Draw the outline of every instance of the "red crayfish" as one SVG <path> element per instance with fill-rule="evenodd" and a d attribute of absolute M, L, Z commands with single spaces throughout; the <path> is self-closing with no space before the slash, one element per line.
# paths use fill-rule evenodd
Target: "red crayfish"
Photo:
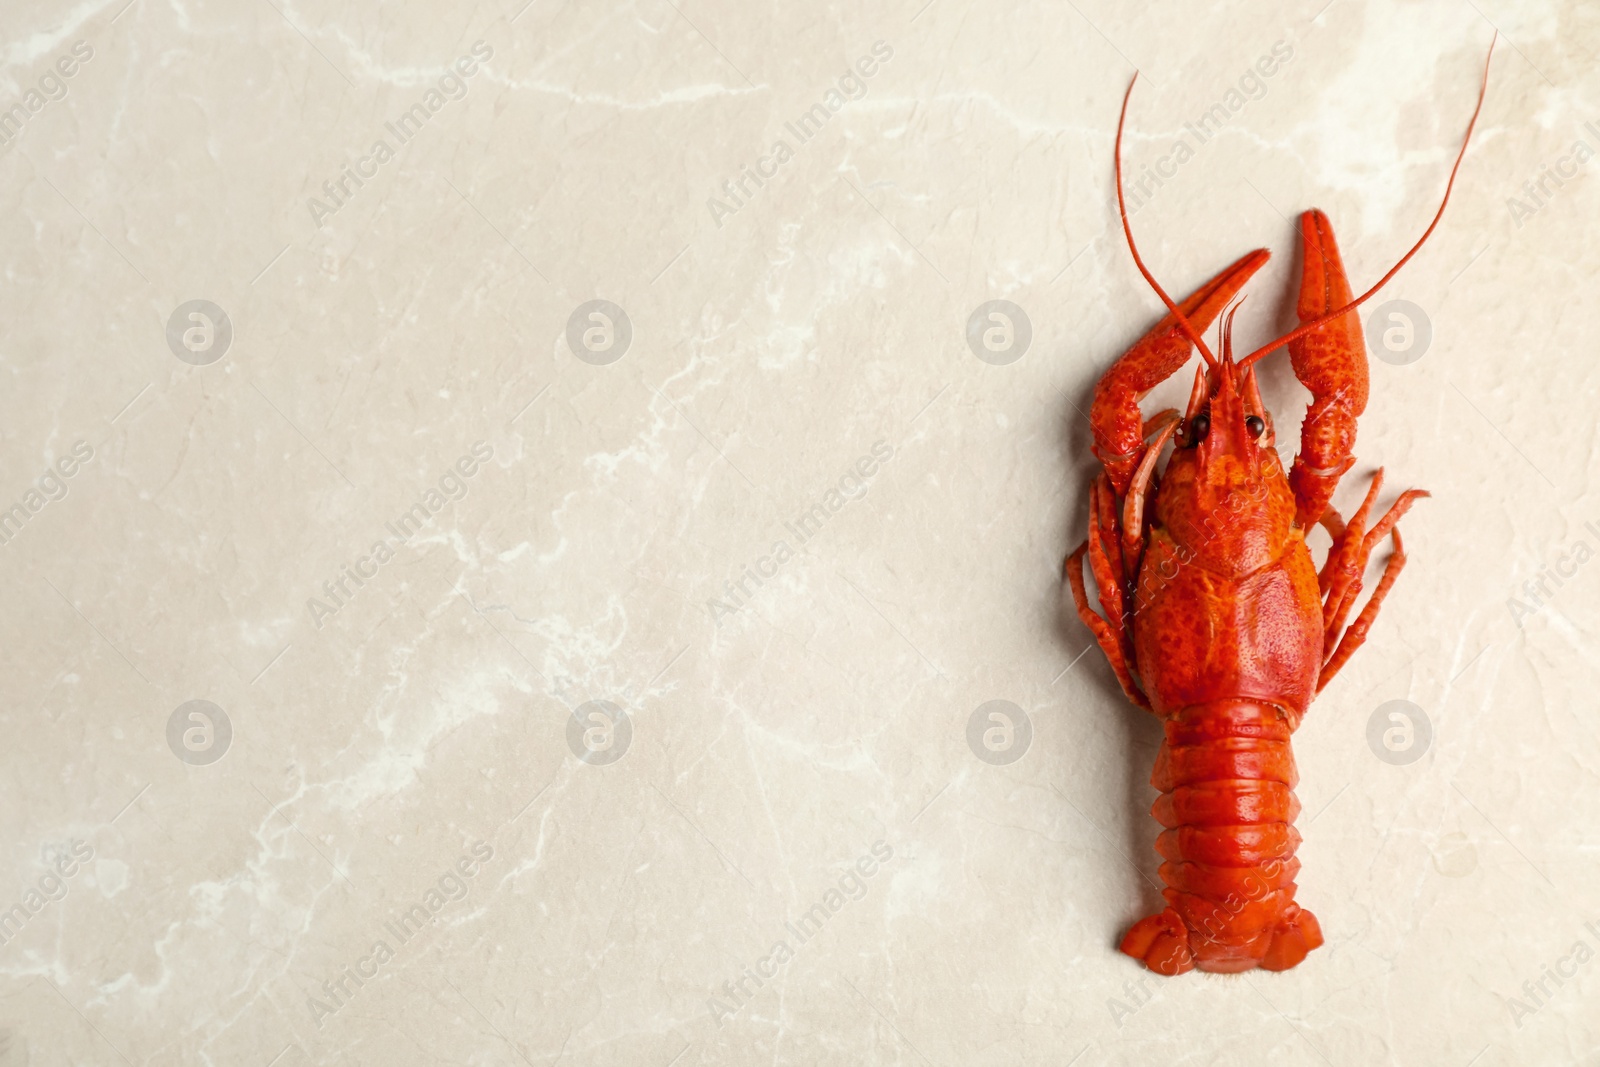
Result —
<path fill-rule="evenodd" d="M 1122 194 L 1121 141 L 1133 81 L 1122 104 L 1114 153 L 1119 213 L 1133 261 L 1169 311 L 1096 384 L 1090 417 L 1094 453 L 1103 468 L 1091 485 L 1087 541 L 1067 556 L 1064 568 L 1080 616 L 1093 633 L 1129 699 L 1162 719 L 1165 737 L 1151 779 L 1161 794 L 1151 812 L 1165 829 L 1157 839 L 1166 908 L 1133 924 L 1119 948 L 1160 974 L 1291 969 L 1324 942 L 1316 917 L 1296 903 L 1296 771 L 1289 741 L 1313 698 L 1360 647 L 1406 560 L 1396 523 L 1424 491 L 1405 491 L 1377 521 L 1370 521 L 1383 478 L 1381 467 L 1348 523 L 1329 505 L 1336 486 L 1353 465 L 1357 420 L 1367 405 L 1369 381 L 1358 306 L 1377 291 L 1423 246 L 1442 216 L 1485 97 L 1488 63 L 1482 85 L 1438 212 L 1420 240 L 1367 293 L 1353 299 L 1330 223 L 1320 210 L 1305 211 L 1299 225 L 1303 251 L 1297 328 L 1235 361 L 1232 350 L 1233 307 L 1223 319 L 1219 359 L 1201 337 L 1270 255 L 1264 248 L 1246 254 L 1177 305 L 1147 270 L 1133 239 Z M 1274 445 L 1273 419 L 1261 400 L 1254 364 L 1287 344 L 1294 374 L 1312 395 L 1297 454 L 1287 475 Z M 1169 409 L 1144 420 L 1138 402 L 1186 363 L 1193 348 L 1203 357 L 1185 413 Z M 1347 629 L 1370 553 L 1388 535 L 1394 544 L 1377 587 Z M 1321 570 L 1313 563 L 1306 536 L 1319 523 L 1333 537 Z M 1081 563 L 1087 555 L 1104 617 L 1089 604 Z M 1176 447 L 1158 474 L 1158 460 L 1170 439 Z"/>

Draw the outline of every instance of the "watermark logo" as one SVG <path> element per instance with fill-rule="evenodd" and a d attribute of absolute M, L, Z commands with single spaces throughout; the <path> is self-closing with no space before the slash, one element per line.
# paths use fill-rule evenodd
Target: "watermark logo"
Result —
<path fill-rule="evenodd" d="M 1243 514 L 1256 511 L 1266 504 L 1269 495 L 1265 481 L 1256 481 L 1230 490 L 1224 498 L 1194 521 L 1179 530 L 1179 536 L 1169 547 L 1148 556 L 1135 599 L 1128 604 L 1122 614 L 1123 624 L 1131 626 L 1138 611 L 1148 607 L 1162 591 L 1175 581 L 1183 568 L 1202 556 L 1215 539 Z"/>
<path fill-rule="evenodd" d="M 795 157 L 797 149 L 817 137 L 827 123 L 849 103 L 863 98 L 868 93 L 868 82 L 894 55 L 893 47 L 882 39 L 873 44 L 870 55 L 862 55 L 837 78 L 834 86 L 826 90 L 821 100 L 783 125 L 786 136 L 779 136 L 753 165 L 741 165 L 738 175 L 721 183 L 719 193 L 707 198 L 706 205 L 713 222 L 720 230 L 725 219 L 735 214 L 754 199 L 767 184 L 778 177 L 782 168 Z"/>
<path fill-rule="evenodd" d="M 1438 872 L 1446 877 L 1461 878 L 1470 875 L 1478 866 L 1477 850 L 1466 833 L 1454 831 L 1443 835 L 1431 850 L 1433 864 Z"/>
<path fill-rule="evenodd" d="M 1220 902 L 1196 899 L 1188 917 L 1191 924 L 1191 946 L 1198 951 L 1201 943 L 1217 943 L 1230 935 L 1234 921 L 1252 904 L 1262 900 L 1277 890 L 1283 882 L 1286 864 L 1282 858 L 1273 858 L 1258 868 L 1245 868 L 1242 877 L 1242 892 L 1229 892 Z M 1166 969 L 1157 972 L 1167 974 Z"/>
<path fill-rule="evenodd" d="M 1559 551 L 1552 563 L 1541 565 L 1536 575 L 1523 583 L 1522 590 L 1526 597 L 1526 601 L 1514 596 L 1507 600 L 1508 610 L 1519 628 L 1523 627 L 1523 620 L 1539 613 L 1546 605 L 1546 601 L 1554 599 L 1555 592 L 1577 575 L 1579 569 L 1596 555 L 1586 539 L 1580 538 L 1571 545 Z M 1600 529 L 1592 520 L 1584 524 L 1584 530 L 1600 542 Z"/>
<path fill-rule="evenodd" d="M 967 320 L 966 333 L 968 346 L 979 360 L 994 366 L 1007 366 L 1020 360 L 1030 347 L 1033 333 L 1030 319 L 1021 307 L 1008 300 L 993 300 L 980 305 Z"/>
<path fill-rule="evenodd" d="M 1528 1018 L 1534 1015 L 1553 1000 L 1558 990 L 1568 981 L 1573 980 L 1596 954 L 1586 938 L 1580 937 L 1566 954 L 1555 961 L 1554 966 L 1544 966 L 1538 978 L 1523 982 L 1521 990 L 1525 998 L 1509 997 L 1509 1008 L 1517 1028 L 1520 1029 Z M 1600 924 L 1590 922 L 1585 924 L 1585 931 L 1600 944 Z"/>
<path fill-rule="evenodd" d="M 566 736 L 568 747 L 581 762 L 596 766 L 610 765 L 621 759 L 631 745 L 632 735 L 631 719 L 621 707 L 607 700 L 592 700 L 581 705 L 573 711 L 567 723 Z"/>
<path fill-rule="evenodd" d="M 471 46 L 470 53 L 459 57 L 432 86 L 426 89 L 419 100 L 391 121 L 384 123 L 385 134 L 374 139 L 367 153 L 351 164 L 343 164 L 336 175 L 322 184 L 321 191 L 325 199 L 309 196 L 307 205 L 313 224 L 319 228 L 351 201 L 359 190 L 378 177 L 381 168 L 396 157 L 401 149 L 420 134 L 426 124 L 451 102 L 461 100 L 467 95 L 470 78 L 494 56 L 494 48 L 479 39 Z"/>
<path fill-rule="evenodd" d="M 208 300 L 198 299 L 185 302 L 173 311 L 167 323 L 166 336 L 169 348 L 180 361 L 196 366 L 205 366 L 220 360 L 230 347 L 233 334 L 231 320 L 221 307 Z"/>
<path fill-rule="evenodd" d="M 1596 154 L 1587 139 L 1578 138 L 1566 153 L 1556 159 L 1553 164 L 1541 164 L 1539 176 L 1524 182 L 1521 191 L 1527 199 L 1507 198 L 1507 207 L 1517 229 L 1521 229 L 1527 220 L 1539 212 L 1571 181 L 1579 177 L 1581 171 Z M 1600 127 L 1592 121 L 1584 123 L 1584 133 L 1600 144 Z"/>
<path fill-rule="evenodd" d="M 582 304 L 572 312 L 566 326 L 566 336 L 569 348 L 579 360 L 595 366 L 605 366 L 616 362 L 624 356 L 631 344 L 633 333 L 631 320 L 623 308 L 609 300 L 597 299 Z"/>
<path fill-rule="evenodd" d="M 316 629 L 321 630 L 326 619 L 333 617 L 353 600 L 358 592 L 379 575 L 381 568 L 396 557 L 399 549 L 424 531 L 450 500 L 458 502 L 468 494 L 473 476 L 493 457 L 493 446 L 481 440 L 472 444 L 438 479 L 436 485 L 427 487 L 409 509 L 385 524 L 386 536 L 372 543 L 367 553 L 349 563 L 343 564 L 335 577 L 320 586 L 324 598 L 313 597 L 307 598 L 307 610 Z"/>
<path fill-rule="evenodd" d="M 979 760 L 994 766 L 1005 766 L 1016 762 L 1022 758 L 1030 747 L 1033 734 L 1031 719 L 1020 706 L 1008 700 L 998 699 L 988 701 L 975 709 L 969 717 L 966 730 L 966 737 L 969 748 Z"/>
<path fill-rule="evenodd" d="M 46 849 L 45 858 L 49 869 L 35 883 L 25 889 L 20 899 L 9 908 L 0 910 L 0 945 L 8 944 L 19 935 L 31 920 L 49 904 L 60 901 L 68 894 L 70 880 L 94 857 L 93 847 L 84 841 L 73 838 L 65 849 Z"/>
<path fill-rule="evenodd" d="M 1402 299 L 1388 300 L 1370 312 L 1365 325 L 1365 334 L 1369 349 L 1382 361 L 1397 366 L 1409 365 L 1421 359 L 1431 345 L 1432 336 L 1431 319 L 1416 303 Z"/>
<path fill-rule="evenodd" d="M 78 73 L 82 64 L 86 64 L 95 54 L 92 45 L 81 39 L 74 43 L 69 53 L 60 54 L 51 68 L 41 75 L 34 86 L 27 88 L 20 99 L 7 108 L 0 109 L 0 150 L 9 150 L 21 135 L 26 124 L 50 104 L 64 99 L 69 93 L 68 81 Z"/>
<path fill-rule="evenodd" d="M 1431 745 L 1433 734 L 1431 722 L 1421 707 L 1409 700 L 1397 699 L 1385 702 L 1376 709 L 1369 718 L 1366 734 L 1369 747 L 1377 758 L 1386 763 L 1397 766 L 1409 765 L 1421 759 Z"/>
<path fill-rule="evenodd" d="M 772 944 L 767 954 L 755 960 L 752 966 L 742 966 L 736 978 L 723 982 L 720 992 L 707 997 L 707 1009 L 711 1019 L 719 1029 L 742 1011 L 768 982 L 774 980 L 803 947 L 818 936 L 830 920 L 851 902 L 860 900 L 867 895 L 870 880 L 894 858 L 894 848 L 880 839 L 839 874 L 831 875 L 832 883 L 805 912 L 784 924 L 784 935 Z"/>
<path fill-rule="evenodd" d="M 1156 192 L 1177 175 L 1179 168 L 1197 155 L 1200 148 L 1216 137 L 1231 120 L 1242 112 L 1250 102 L 1262 99 L 1268 91 L 1267 81 L 1294 58 L 1294 47 L 1281 38 L 1231 85 L 1217 102 L 1200 113 L 1196 119 L 1184 122 L 1184 131 L 1172 144 L 1169 150 L 1151 163 L 1142 164 L 1137 172 L 1126 177 L 1126 195 L 1129 216 L 1134 215 L 1154 198 Z"/>
<path fill-rule="evenodd" d="M 186 702 L 173 711 L 167 723 L 166 734 L 169 747 L 180 760 L 191 765 L 203 766 L 215 763 L 223 757 L 231 745 L 233 734 L 230 718 L 221 707 L 208 700 L 196 699 Z"/>
<path fill-rule="evenodd" d="M 724 598 L 714 597 L 707 600 L 706 606 L 712 620 L 718 626 L 752 603 L 758 590 L 777 577 L 781 567 L 796 555 L 796 548 L 804 545 L 820 534 L 829 520 L 849 503 L 864 497 L 873 478 L 895 454 L 894 447 L 880 439 L 871 446 L 870 453 L 860 456 L 831 487 L 792 521 L 783 522 L 783 527 L 789 536 L 775 539 L 769 552 L 743 568 L 737 578 L 723 582 Z M 790 536 L 795 541 L 794 548 L 789 543 Z"/>
<path fill-rule="evenodd" d="M 382 925 L 383 936 L 373 941 L 368 952 L 341 968 L 314 993 L 307 996 L 307 1009 L 319 1031 L 327 1020 L 356 998 L 365 984 L 376 979 L 409 941 L 417 939 L 427 928 L 438 925 L 440 913 L 448 906 L 465 900 L 470 892 L 471 881 L 494 856 L 494 849 L 486 842 L 479 841 L 472 846 L 470 854 L 463 853 L 427 888 L 418 902 L 415 898 L 397 911 L 391 910 Z"/>
<path fill-rule="evenodd" d="M 1113 1021 L 1120 1030 L 1123 1026 L 1126 1018 L 1136 1013 L 1153 1000 L 1156 993 L 1145 986 L 1150 977 L 1146 974 L 1124 983 L 1123 990 L 1127 997 L 1126 1001 L 1115 997 L 1107 998 L 1107 1008 Z"/>
<path fill-rule="evenodd" d="M 29 520 L 48 505 L 65 497 L 69 491 L 68 481 L 95 456 L 93 447 L 81 439 L 74 443 L 70 453 L 61 456 L 37 478 L 34 486 L 26 490 L 17 501 L 8 507 L 0 501 L 0 544 L 7 544 L 18 535 Z"/>

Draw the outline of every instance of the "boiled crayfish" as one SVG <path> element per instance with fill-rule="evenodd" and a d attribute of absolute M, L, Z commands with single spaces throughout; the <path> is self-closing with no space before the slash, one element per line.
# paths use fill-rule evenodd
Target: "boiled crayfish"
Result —
<path fill-rule="evenodd" d="M 1242 257 L 1177 305 L 1146 269 L 1131 234 L 1122 191 L 1121 145 L 1132 81 L 1121 107 L 1115 154 L 1119 216 L 1134 262 L 1170 312 L 1099 379 L 1090 416 L 1094 453 L 1103 467 L 1091 486 L 1087 541 L 1068 556 L 1064 567 L 1080 616 L 1090 628 L 1131 702 L 1160 716 L 1166 733 L 1151 780 L 1161 794 L 1151 812 L 1165 829 L 1157 839 L 1166 908 L 1133 924 L 1119 948 L 1160 974 L 1290 969 L 1324 941 L 1316 917 L 1296 903 L 1297 777 L 1289 740 L 1314 698 L 1362 643 L 1406 560 L 1396 524 L 1423 491 L 1405 491 L 1376 522 L 1371 521 L 1383 474 L 1380 468 L 1349 523 L 1330 504 L 1335 487 L 1353 465 L 1357 421 L 1368 401 L 1368 368 L 1357 309 L 1418 251 L 1441 219 L 1487 91 L 1488 62 L 1476 104 L 1437 214 L 1423 236 L 1374 287 L 1353 300 L 1330 223 L 1318 209 L 1303 213 L 1299 226 L 1303 250 L 1297 329 L 1235 361 L 1232 346 L 1233 307 L 1223 320 L 1219 359 L 1201 337 L 1270 255 L 1259 249 Z M 1312 395 L 1297 455 L 1287 475 L 1274 446 L 1273 419 L 1260 398 L 1254 363 L 1286 344 L 1294 373 Z M 1184 414 L 1171 409 L 1143 420 L 1138 402 L 1182 366 L 1196 347 L 1203 358 Z M 1388 535 L 1394 544 L 1376 589 L 1347 629 L 1370 553 Z M 1321 570 L 1315 566 L 1305 537 L 1319 523 L 1333 542 Z M 1081 566 L 1087 555 L 1104 617 L 1090 606 Z M 1157 462 L 1169 440 L 1176 445 L 1160 474 Z"/>

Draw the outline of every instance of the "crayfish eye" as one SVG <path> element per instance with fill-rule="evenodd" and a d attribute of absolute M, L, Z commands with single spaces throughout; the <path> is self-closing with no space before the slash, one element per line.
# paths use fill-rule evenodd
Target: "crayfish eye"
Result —
<path fill-rule="evenodd" d="M 1260 416 L 1253 415 L 1246 417 L 1245 424 L 1250 434 L 1254 437 L 1258 437 L 1265 431 L 1265 422 Z"/>
<path fill-rule="evenodd" d="M 1210 420 L 1207 414 L 1202 413 L 1195 416 L 1190 422 L 1185 442 L 1191 446 L 1196 445 L 1207 436 Z"/>

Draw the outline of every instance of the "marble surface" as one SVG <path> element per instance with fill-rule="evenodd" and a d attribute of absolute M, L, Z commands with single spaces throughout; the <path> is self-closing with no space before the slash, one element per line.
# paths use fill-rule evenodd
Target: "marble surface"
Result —
<path fill-rule="evenodd" d="M 317 0 L 9 0 L 0 16 L 0 412 L 4 774 L 0 776 L 0 1064 L 974 1065 L 978 1064 L 1600 1064 L 1600 782 L 1596 311 L 1600 15 L 1581 3 L 1240 3 L 1207 15 L 1186 4 L 924 2 L 877 5 L 336 3 Z M 1112 129 L 1135 66 L 1127 161 L 1142 249 L 1165 284 L 1183 292 L 1250 247 L 1274 250 L 1238 320 L 1243 344 L 1292 324 L 1297 212 L 1328 210 L 1358 286 L 1376 279 L 1426 226 L 1465 125 L 1494 26 L 1503 33 L 1477 138 L 1436 236 L 1370 308 L 1381 345 L 1345 508 L 1380 464 L 1390 487 L 1432 490 L 1404 522 L 1411 562 L 1363 649 L 1298 732 L 1304 901 L 1329 942 L 1292 973 L 1152 979 L 1113 946 L 1155 903 L 1151 770 L 1157 725 L 1128 705 L 1057 586 L 1061 555 L 1081 538 L 1092 459 L 1084 414 L 1095 378 L 1158 314 L 1113 225 Z M 1306 398 L 1281 355 L 1266 364 L 1264 391 L 1290 441 Z"/>

